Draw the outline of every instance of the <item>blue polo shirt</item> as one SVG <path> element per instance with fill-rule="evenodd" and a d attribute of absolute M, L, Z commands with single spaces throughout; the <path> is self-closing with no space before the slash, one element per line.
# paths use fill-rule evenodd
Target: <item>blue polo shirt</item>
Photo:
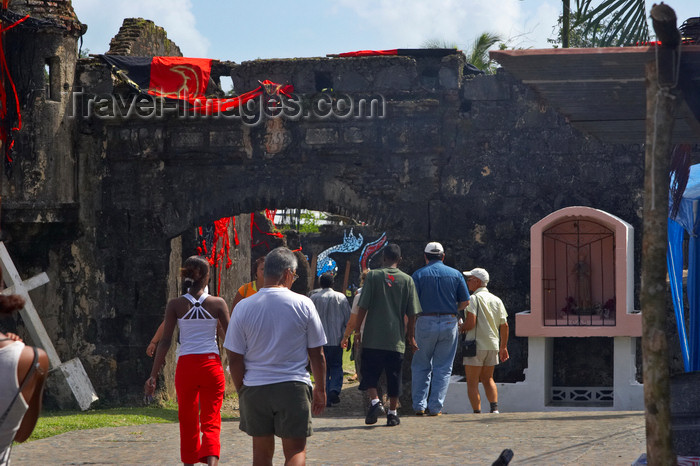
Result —
<path fill-rule="evenodd" d="M 433 260 L 423 267 L 414 272 L 412 276 L 418 295 L 423 313 L 457 313 L 457 306 L 459 302 L 468 301 L 470 296 L 463 274 L 455 269 L 447 266 L 440 260 Z"/>

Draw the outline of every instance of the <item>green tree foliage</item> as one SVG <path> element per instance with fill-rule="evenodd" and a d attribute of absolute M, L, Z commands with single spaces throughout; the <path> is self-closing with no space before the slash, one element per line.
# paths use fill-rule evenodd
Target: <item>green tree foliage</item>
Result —
<path fill-rule="evenodd" d="M 604 22 L 595 28 L 587 30 L 584 24 L 568 28 L 568 47 L 573 48 L 587 48 L 598 47 L 598 39 L 602 32 L 607 26 L 607 22 Z M 557 26 L 552 31 L 557 33 L 555 36 L 547 39 L 547 42 L 557 49 L 560 45 L 564 48 L 565 40 L 564 14 L 558 18 Z M 571 19 L 574 24 L 579 24 L 580 15 L 573 11 Z"/>
<path fill-rule="evenodd" d="M 499 43 L 503 43 L 503 39 L 499 35 L 486 32 L 478 36 L 474 41 L 469 49 L 465 51 L 467 61 L 481 70 L 488 74 L 493 74 L 497 68 L 493 61 L 489 58 L 488 51 L 495 45 Z M 451 48 L 458 49 L 457 44 L 448 42 L 440 39 L 430 39 L 422 43 L 422 48 Z"/>
<path fill-rule="evenodd" d="M 442 39 L 428 39 L 421 44 L 421 48 L 425 48 L 438 49 L 436 48 L 445 49 L 458 49 L 458 45 L 456 43 L 447 41 Z"/>
<path fill-rule="evenodd" d="M 488 52 L 492 47 L 498 43 L 503 43 L 503 39 L 499 35 L 486 32 L 476 38 L 466 55 L 467 61 L 488 74 L 494 74 L 497 68 L 493 61 L 489 57 Z"/>
<path fill-rule="evenodd" d="M 562 0 L 562 16 L 559 23 L 561 25 L 558 37 L 564 45 L 568 37 L 569 46 L 586 47 L 608 47 L 630 45 L 650 40 L 645 0 L 602 0 L 596 5 L 592 5 L 593 0 L 574 0 L 574 5 L 571 5 L 571 0 Z M 574 45 L 577 40 L 579 45 Z"/>
<path fill-rule="evenodd" d="M 326 213 L 301 209 L 290 209 L 280 211 L 281 220 L 278 223 L 277 227 L 279 230 L 294 229 L 301 233 L 318 233 L 320 230 L 320 225 L 325 221 L 328 216 Z"/>

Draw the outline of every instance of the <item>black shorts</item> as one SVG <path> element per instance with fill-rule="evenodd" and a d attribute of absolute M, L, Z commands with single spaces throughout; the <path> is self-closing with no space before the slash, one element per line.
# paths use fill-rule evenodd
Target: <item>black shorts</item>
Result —
<path fill-rule="evenodd" d="M 401 392 L 401 387 L 403 358 L 403 354 L 398 352 L 363 347 L 361 357 L 361 380 L 359 390 L 366 390 L 369 388 L 377 388 L 378 382 L 382 372 L 385 371 L 387 382 L 387 396 L 392 397 L 398 397 Z"/>

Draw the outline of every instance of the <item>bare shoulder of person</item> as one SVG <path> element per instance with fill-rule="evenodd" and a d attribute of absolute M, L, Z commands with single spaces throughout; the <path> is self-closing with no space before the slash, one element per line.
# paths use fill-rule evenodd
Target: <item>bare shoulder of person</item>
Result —
<path fill-rule="evenodd" d="M 212 306 L 216 308 L 214 309 L 221 310 L 228 310 L 227 304 L 225 299 L 221 297 L 215 296 L 211 296 L 207 299 L 212 299 Z"/>

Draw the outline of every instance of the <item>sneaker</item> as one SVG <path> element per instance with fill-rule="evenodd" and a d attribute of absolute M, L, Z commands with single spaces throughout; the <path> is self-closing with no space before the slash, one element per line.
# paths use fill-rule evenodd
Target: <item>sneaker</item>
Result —
<path fill-rule="evenodd" d="M 494 410 L 490 412 L 494 414 L 499 414 L 499 411 L 498 410 Z"/>
<path fill-rule="evenodd" d="M 427 414 L 430 416 L 441 416 L 442 414 L 442 412 L 440 411 L 436 413 L 431 412 L 428 410 Z"/>
<path fill-rule="evenodd" d="M 394 414 L 387 414 L 387 426 L 396 426 L 400 424 L 400 420 L 398 416 Z"/>
<path fill-rule="evenodd" d="M 415 415 L 419 416 L 423 416 L 425 414 L 425 410 L 419 410 L 415 412 Z"/>
<path fill-rule="evenodd" d="M 381 402 L 379 402 L 369 408 L 368 412 L 365 419 L 365 424 L 374 424 L 377 422 L 379 415 L 385 414 L 385 411 Z"/>
<path fill-rule="evenodd" d="M 328 398 L 329 403 L 333 404 L 337 404 L 340 403 L 340 399 L 339 394 L 337 391 L 333 390 L 334 391 L 330 391 Z"/>

